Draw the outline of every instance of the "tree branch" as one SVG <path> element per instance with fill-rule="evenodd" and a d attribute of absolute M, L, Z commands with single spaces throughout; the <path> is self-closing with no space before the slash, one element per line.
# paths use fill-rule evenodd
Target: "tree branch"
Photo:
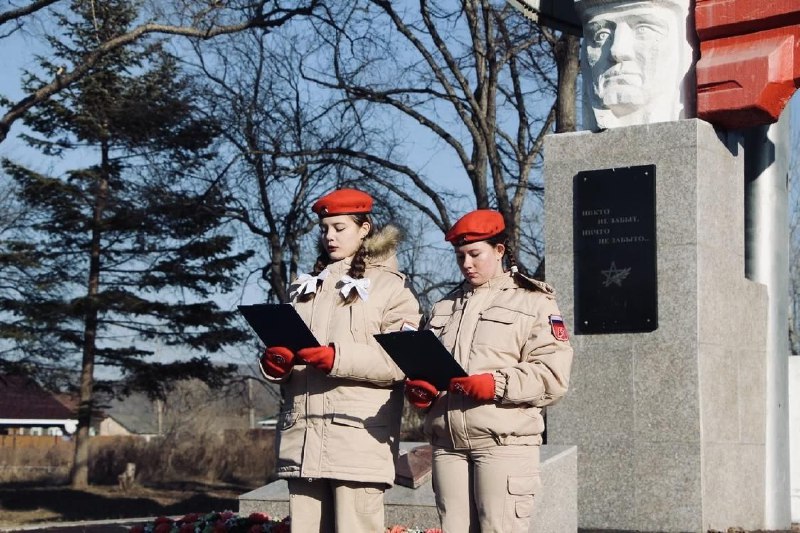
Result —
<path fill-rule="evenodd" d="M 93 51 L 87 54 L 84 60 L 70 71 L 57 75 L 55 79 L 11 106 L 7 113 L 0 120 L 0 143 L 5 140 L 12 124 L 24 116 L 26 112 L 87 75 L 100 59 L 110 52 L 125 46 L 149 34 L 158 34 L 173 35 L 206 40 L 222 35 L 235 33 L 254 28 L 274 28 L 280 26 L 296 16 L 311 14 L 321 0 L 310 0 L 306 6 L 287 10 L 275 10 L 269 13 L 260 13 L 249 19 L 238 24 L 215 26 L 204 29 L 194 27 L 149 23 L 138 26 L 126 33 L 102 43 Z"/>
<path fill-rule="evenodd" d="M 23 17 L 31 14 L 59 1 L 61 0 L 37 0 L 24 7 L 13 9 L 0 13 L 0 25 L 13 20 L 17 20 Z"/>

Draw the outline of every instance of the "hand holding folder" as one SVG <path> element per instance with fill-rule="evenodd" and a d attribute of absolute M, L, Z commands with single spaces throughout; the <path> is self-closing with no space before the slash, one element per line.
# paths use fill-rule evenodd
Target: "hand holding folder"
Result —
<path fill-rule="evenodd" d="M 300 349 L 321 346 L 316 338 L 291 305 L 287 304 L 257 304 L 237 307 L 266 347 L 284 346 L 296 354 Z"/>
<path fill-rule="evenodd" d="M 294 362 L 295 355 L 292 351 L 285 347 L 267 347 L 260 359 L 260 365 L 263 372 L 272 377 L 277 378 L 281 378 L 288 374 L 291 370 Z"/>
<path fill-rule="evenodd" d="M 425 409 L 429 407 L 437 396 L 439 391 L 431 384 L 424 380 L 416 379 L 414 380 L 406 380 L 404 390 L 405 395 L 409 402 L 415 407 L 419 409 Z"/>
<path fill-rule="evenodd" d="M 468 376 L 464 370 L 442 344 L 431 330 L 422 331 L 402 331 L 373 335 L 378 342 L 410 380 L 425 380 L 441 391 L 448 390 L 450 378 Z"/>

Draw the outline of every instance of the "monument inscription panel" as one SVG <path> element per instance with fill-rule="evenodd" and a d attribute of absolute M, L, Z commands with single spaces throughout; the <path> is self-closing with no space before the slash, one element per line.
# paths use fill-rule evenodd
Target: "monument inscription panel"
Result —
<path fill-rule="evenodd" d="M 657 309 L 655 165 L 639 166 L 579 172 L 575 177 L 573 185 L 574 203 L 573 225 L 574 231 L 575 280 L 575 332 L 582 334 L 649 332 L 658 328 Z"/>

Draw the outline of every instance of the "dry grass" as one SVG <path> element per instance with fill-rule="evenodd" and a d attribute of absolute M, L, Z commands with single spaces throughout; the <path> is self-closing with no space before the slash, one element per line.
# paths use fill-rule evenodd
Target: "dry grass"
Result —
<path fill-rule="evenodd" d="M 247 431 L 230 430 L 223 433 L 174 434 L 148 441 L 134 437 L 93 437 L 90 441 L 90 459 L 89 474 L 91 483 L 101 485 L 116 484 L 118 475 L 125 471 L 127 462 L 136 464 L 137 480 L 144 485 L 162 485 L 172 482 L 193 481 L 203 485 L 212 485 L 221 483 L 258 486 L 269 479 L 274 469 L 274 431 Z M 0 483 L 59 484 L 66 484 L 74 453 L 74 442 L 48 437 L 28 437 L 28 439 L 41 439 L 46 446 L 0 446 Z"/>
<path fill-rule="evenodd" d="M 180 515 L 190 512 L 204 513 L 238 509 L 237 496 L 262 485 L 269 480 L 274 469 L 274 432 L 230 430 L 223 433 L 198 433 L 168 436 L 150 441 L 129 437 L 93 438 L 90 445 L 90 489 L 74 490 L 67 486 L 67 477 L 72 458 L 73 443 L 65 441 L 45 446 L 18 447 L 0 451 L 0 522 L 0 529 L 51 522 L 63 522 Z M 117 486 L 117 476 L 124 471 L 127 462 L 136 463 L 136 485 L 127 492 Z"/>
<path fill-rule="evenodd" d="M 74 490 L 68 487 L 39 487 L 20 485 L 3 485 L 0 489 L 0 528 L 4 529 L 51 522 L 72 522 L 76 521 L 183 515 L 190 512 L 206 513 L 211 511 L 238 510 L 238 495 L 248 491 L 251 487 L 219 486 L 208 486 L 191 484 L 158 487 L 137 487 L 125 492 L 113 486 L 92 486 L 85 490 Z"/>

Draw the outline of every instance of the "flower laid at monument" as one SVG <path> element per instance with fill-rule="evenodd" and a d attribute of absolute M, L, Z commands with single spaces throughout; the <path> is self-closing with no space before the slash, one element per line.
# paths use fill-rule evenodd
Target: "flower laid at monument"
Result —
<path fill-rule="evenodd" d="M 290 533 L 291 529 L 289 516 L 282 519 L 275 518 L 263 513 L 253 513 L 246 517 L 238 515 L 231 511 L 205 513 L 191 513 L 179 518 L 159 517 L 152 522 L 133 526 L 129 529 L 129 533 Z M 386 529 L 386 533 L 441 533 L 440 529 L 432 528 L 422 529 L 408 528 L 399 524 Z"/>
<path fill-rule="evenodd" d="M 253 513 L 246 517 L 238 515 L 230 510 L 222 512 L 212 512 L 207 514 L 191 513 L 177 519 L 162 516 L 147 524 L 131 526 L 129 533 L 290 533 L 289 517 L 279 520 L 262 513 Z"/>

